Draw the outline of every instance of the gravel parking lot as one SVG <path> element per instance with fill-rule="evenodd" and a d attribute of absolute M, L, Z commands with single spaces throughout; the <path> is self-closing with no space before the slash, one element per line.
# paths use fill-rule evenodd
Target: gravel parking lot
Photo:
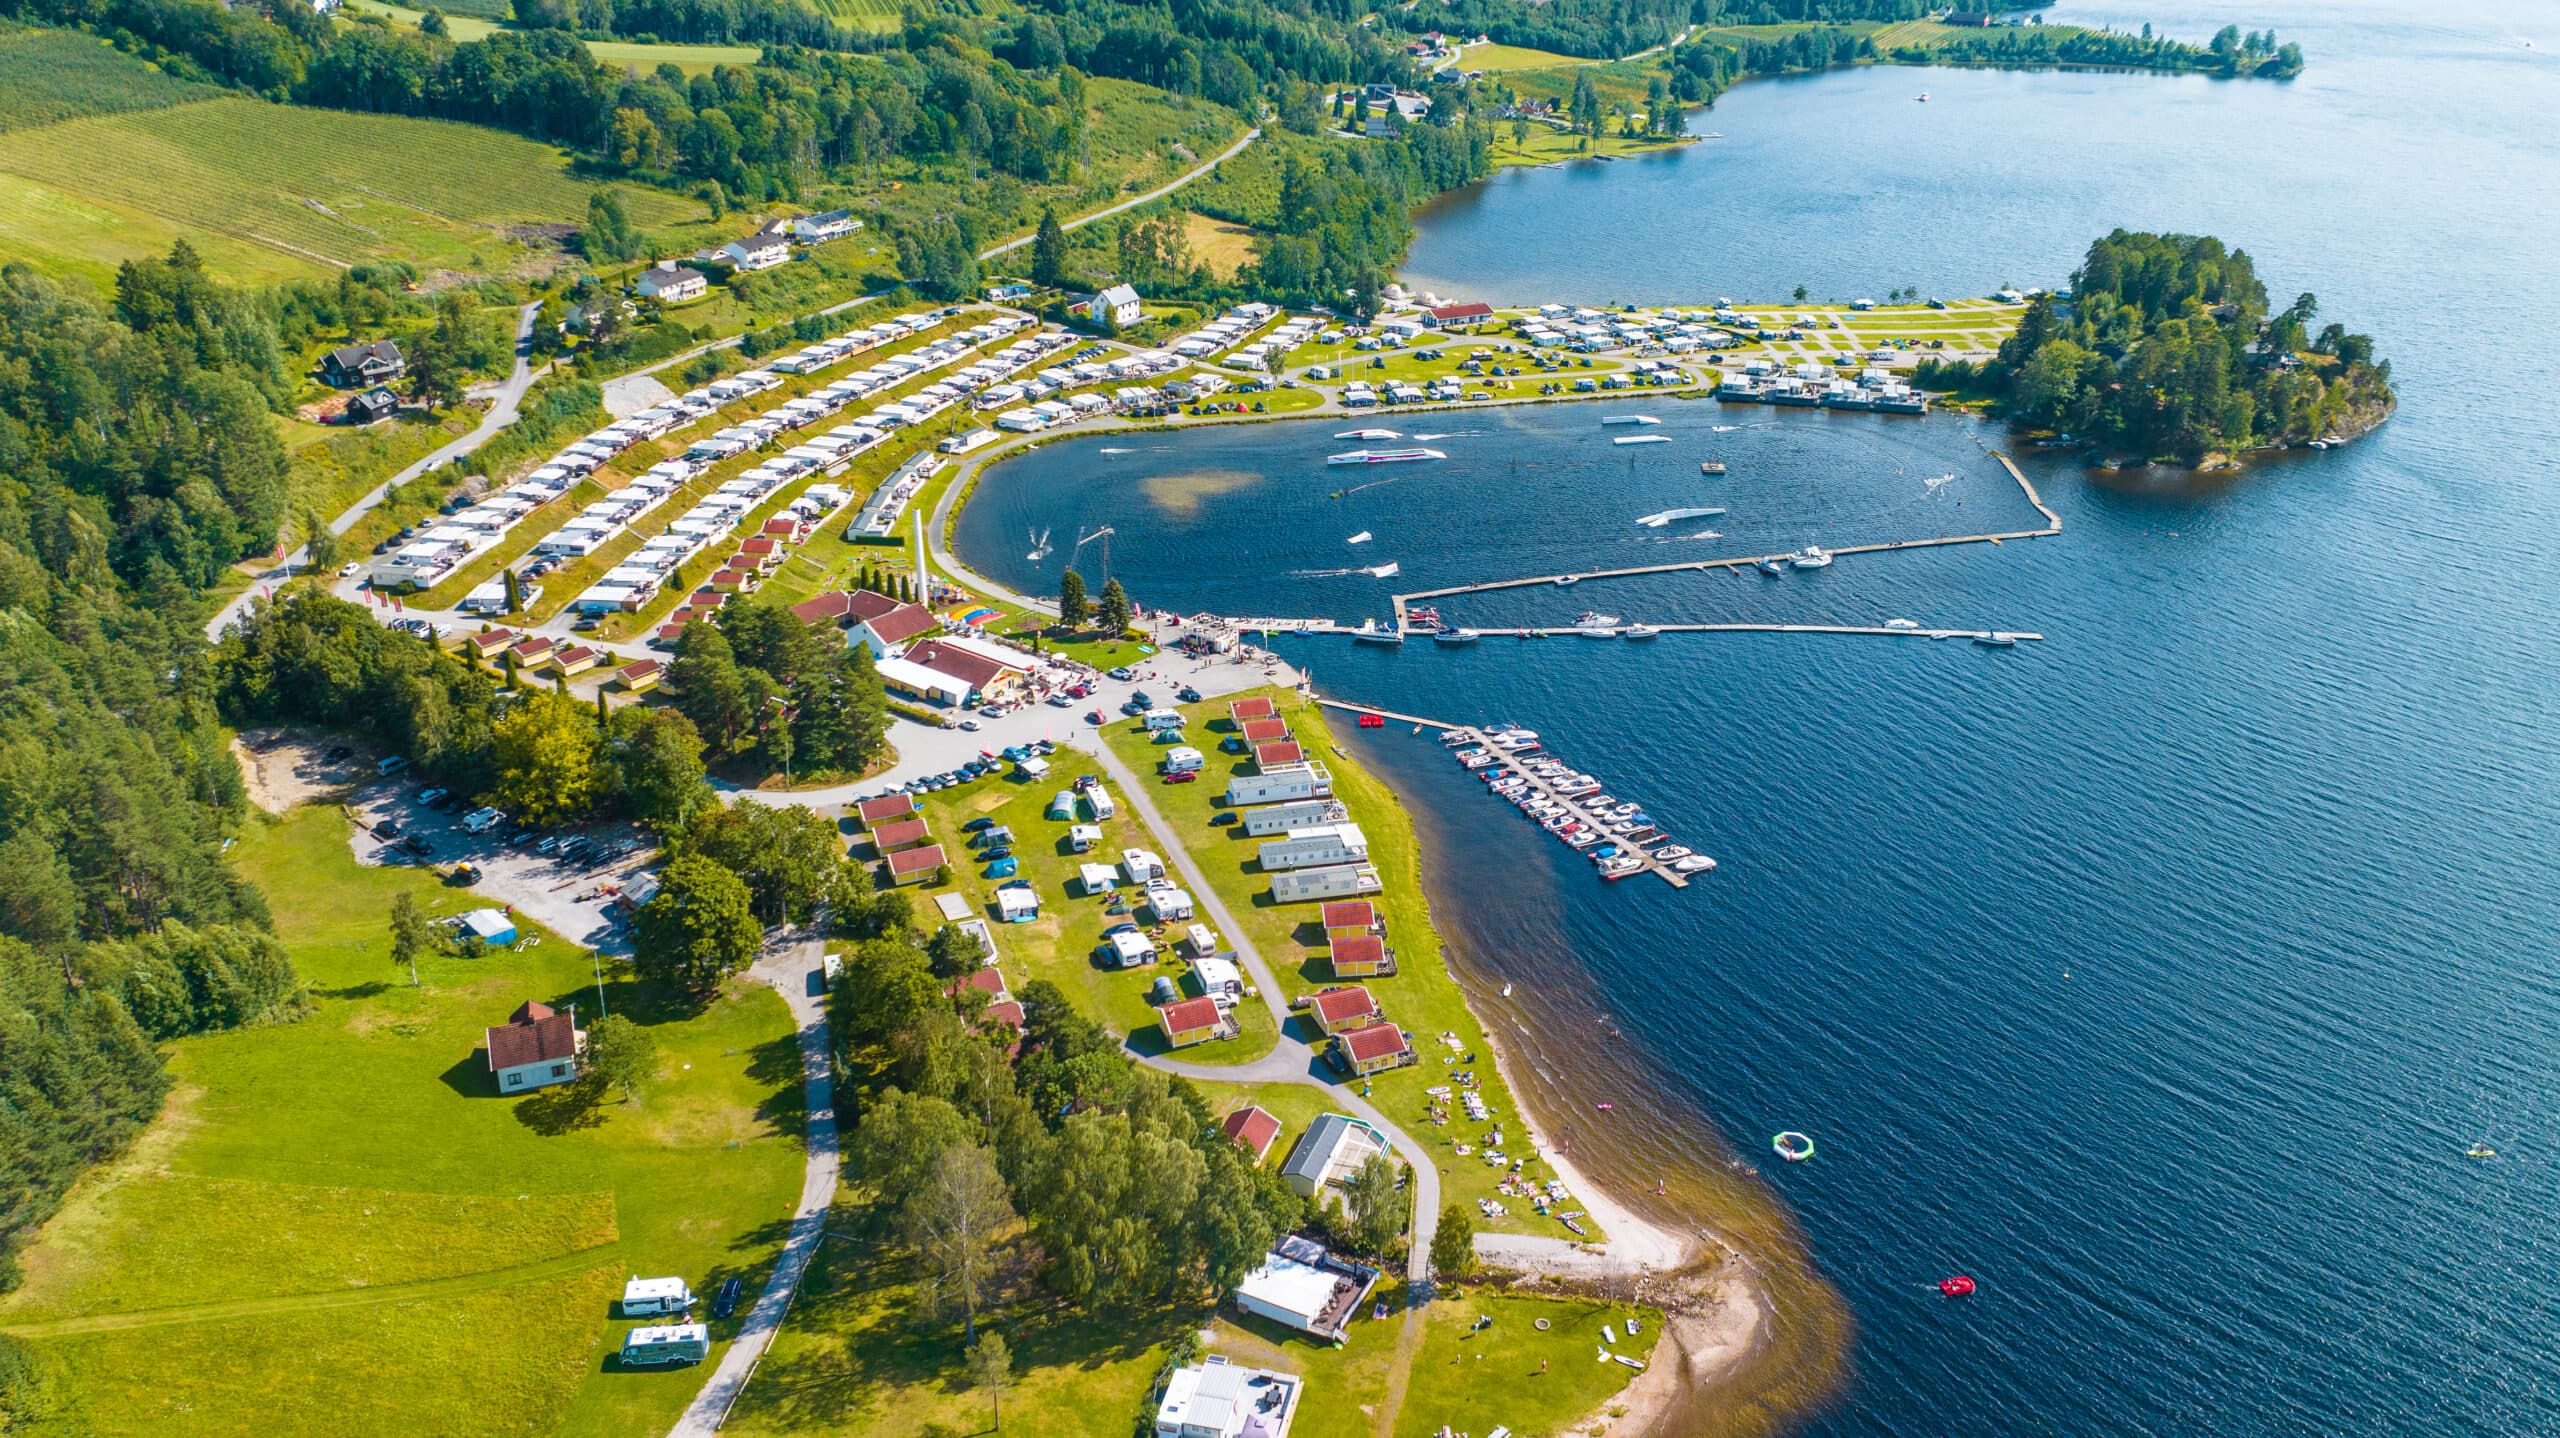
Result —
<path fill-rule="evenodd" d="M 384 782 L 366 786 L 354 796 L 351 807 L 361 822 L 350 838 L 359 863 L 429 865 L 445 870 L 458 863 L 472 863 L 481 873 L 469 890 L 492 905 L 509 907 L 563 937 L 612 956 L 629 954 L 628 932 L 614 917 L 611 904 L 621 885 L 656 859 L 649 837 L 630 824 L 591 824 L 506 842 L 515 827 L 504 823 L 482 834 L 467 833 L 460 824 L 472 807 L 458 803 L 440 811 L 420 801 L 434 787 L 424 782 Z M 585 848 L 566 853 L 582 838 Z M 380 832 L 387 820 L 393 832 Z"/>

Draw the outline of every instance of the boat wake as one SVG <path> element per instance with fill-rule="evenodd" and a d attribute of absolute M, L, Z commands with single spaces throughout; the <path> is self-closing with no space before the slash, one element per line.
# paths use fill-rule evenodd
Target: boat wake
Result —
<path fill-rule="evenodd" d="M 1401 571 L 1398 562 L 1390 562 L 1379 566 L 1325 569 L 1304 569 L 1288 571 L 1294 577 L 1324 578 L 1362 576 L 1377 578 L 1393 577 Z"/>
<path fill-rule="evenodd" d="M 1031 538 L 1033 546 L 1027 557 L 1028 562 L 1037 563 L 1053 552 L 1054 547 L 1051 542 L 1049 529 L 1045 528 Z"/>
<path fill-rule="evenodd" d="M 1721 532 L 1710 529 L 1693 534 L 1678 537 L 1684 541 L 1710 540 L 1724 537 Z"/>
<path fill-rule="evenodd" d="M 1103 447 L 1096 452 L 1106 455 L 1118 455 L 1136 452 L 1133 448 Z"/>
<path fill-rule="evenodd" d="M 1392 476 L 1350 487 L 1338 492 L 1340 496 L 1346 496 L 1360 492 L 1364 490 L 1396 482 L 1401 476 Z"/>

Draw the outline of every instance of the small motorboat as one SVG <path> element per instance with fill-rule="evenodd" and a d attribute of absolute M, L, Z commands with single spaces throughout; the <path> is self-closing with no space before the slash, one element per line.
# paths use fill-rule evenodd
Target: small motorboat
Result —
<path fill-rule="evenodd" d="M 1959 1298 L 1973 1295 L 1977 1289 L 1976 1281 L 1968 1275 L 1958 1274 L 1941 1279 L 1937 1285 L 1943 1296 L 1950 1298 Z"/>
<path fill-rule="evenodd" d="M 1609 1112 L 1614 1110 L 1614 1104 L 1609 1102 L 1600 1102 L 1595 1104 L 1595 1109 L 1600 1112 Z"/>
<path fill-rule="evenodd" d="M 1770 557 L 1764 557 L 1755 561 L 1755 565 L 1762 573 L 1772 576 L 1779 576 L 1785 574 L 1785 567 L 1778 559 Z"/>
<path fill-rule="evenodd" d="M 1624 632 L 1624 638 L 1631 640 L 1648 640 L 1658 637 L 1660 630 L 1648 625 L 1638 623 L 1627 626 Z"/>
<path fill-rule="evenodd" d="M 1360 441 L 1381 440 L 1394 440 L 1402 437 L 1399 432 L 1381 428 L 1363 428 L 1338 433 L 1333 437 L 1339 440 L 1356 440 Z"/>
<path fill-rule="evenodd" d="M 1920 628 L 1917 622 L 1906 618 L 1893 618 L 1885 621 L 1884 628 L 1902 631 L 1914 631 Z"/>
<path fill-rule="evenodd" d="M 1799 1163 L 1807 1161 L 1814 1157 L 1816 1149 L 1814 1141 L 1805 1133 L 1789 1130 L 1773 1136 L 1772 1149 L 1783 1159 L 1791 1163 Z"/>
<path fill-rule="evenodd" d="M 1971 642 L 1987 647 L 2013 647 L 2017 641 L 2013 634 L 2002 632 L 1987 632 L 1974 635 Z"/>
<path fill-rule="evenodd" d="M 1717 862 L 1711 857 L 1695 853 L 1672 862 L 1671 867 L 1675 873 L 1684 875 L 1693 873 L 1714 871 Z"/>
<path fill-rule="evenodd" d="M 1667 444 L 1673 442 L 1669 436 L 1649 434 L 1632 435 L 1613 438 L 1613 445 L 1626 446 L 1660 444 Z"/>
<path fill-rule="evenodd" d="M 1443 629 L 1436 632 L 1433 637 L 1435 643 L 1446 645 L 1461 645 L 1476 643 L 1481 636 L 1474 630 L 1462 629 Z"/>
<path fill-rule="evenodd" d="M 2480 1142 L 2473 1145 L 2465 1151 L 2467 1157 L 2474 1159 L 2491 1159 L 2497 1156 L 2496 1150 L 2485 1142 Z"/>
<path fill-rule="evenodd" d="M 1828 567 L 1833 561 L 1832 556 L 1817 546 L 1810 545 L 1790 558 L 1793 567 L 1799 569 L 1817 569 Z"/>
<path fill-rule="evenodd" d="M 1727 467 L 1723 462 L 1706 461 L 1701 463 L 1700 469 L 1702 474 L 1711 475 L 1721 475 L 1727 473 Z"/>
<path fill-rule="evenodd" d="M 1569 574 L 1554 577 L 1552 583 L 1559 587 L 1569 586 L 1577 582 L 1580 576 Z"/>

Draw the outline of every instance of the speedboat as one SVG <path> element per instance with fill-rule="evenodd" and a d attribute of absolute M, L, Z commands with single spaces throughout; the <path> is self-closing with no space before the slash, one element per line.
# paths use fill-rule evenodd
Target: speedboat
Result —
<path fill-rule="evenodd" d="M 1652 851 L 1651 856 L 1656 860 L 1667 864 L 1690 856 L 1694 851 L 1682 845 L 1672 844 Z"/>
<path fill-rule="evenodd" d="M 1459 645 L 1472 644 L 1478 641 L 1480 636 L 1476 631 L 1465 629 L 1441 629 L 1433 635 L 1434 643 L 1446 645 Z"/>
<path fill-rule="evenodd" d="M 1401 645 L 1405 639 L 1404 634 L 1393 628 L 1379 626 L 1375 620 L 1364 622 L 1361 629 L 1354 632 L 1355 642 L 1384 645 Z"/>
<path fill-rule="evenodd" d="M 2003 632 L 1987 632 L 1974 635 L 1972 642 L 1987 647 L 2010 647 L 2015 645 L 2017 641 L 2013 635 Z"/>
<path fill-rule="evenodd" d="M 1628 626 L 1624 631 L 1624 637 L 1630 640 L 1648 640 L 1658 637 L 1660 631 L 1653 627 L 1640 623 Z"/>
<path fill-rule="evenodd" d="M 1702 474 L 1711 475 L 1721 475 L 1727 473 L 1727 467 L 1723 462 L 1706 461 L 1701 463 L 1700 469 Z"/>
<path fill-rule="evenodd" d="M 1434 449 L 1414 447 L 1388 450 L 1361 449 L 1329 456 L 1327 462 L 1330 466 L 1387 464 L 1446 459 L 1445 453 Z"/>
<path fill-rule="evenodd" d="M 1705 855 L 1693 854 L 1673 861 L 1671 866 L 1675 873 L 1686 875 L 1691 873 L 1711 871 L 1716 868 L 1716 860 Z"/>
<path fill-rule="evenodd" d="M 1832 556 L 1816 546 L 1810 545 L 1790 558 L 1793 567 L 1799 569 L 1817 569 L 1829 566 L 1833 561 Z"/>
<path fill-rule="evenodd" d="M 1334 438 L 1342 440 L 1372 441 L 1377 440 L 1394 440 L 1402 437 L 1399 432 L 1381 428 L 1363 428 L 1337 433 Z"/>
<path fill-rule="evenodd" d="M 1762 573 L 1773 576 L 1783 575 L 1785 568 L 1776 558 L 1764 557 L 1755 561 L 1755 565 Z"/>
<path fill-rule="evenodd" d="M 1605 626 L 1616 626 L 1622 622 L 1618 616 L 1613 616 L 1591 611 L 1585 611 L 1577 616 L 1573 623 L 1578 627 Z"/>
<path fill-rule="evenodd" d="M 1552 583 L 1559 587 L 1570 586 L 1578 581 L 1579 576 L 1568 574 L 1554 577 Z"/>

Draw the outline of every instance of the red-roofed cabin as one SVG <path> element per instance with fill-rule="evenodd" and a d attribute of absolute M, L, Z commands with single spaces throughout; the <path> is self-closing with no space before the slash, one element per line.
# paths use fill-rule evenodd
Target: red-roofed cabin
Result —
<path fill-rule="evenodd" d="M 1257 745 L 1288 740 L 1291 736 L 1289 728 L 1285 721 L 1276 718 L 1243 721 L 1241 728 L 1242 737 L 1247 743 Z"/>
<path fill-rule="evenodd" d="M 519 664 L 524 666 L 539 665 L 547 660 L 556 646 L 553 640 L 544 636 L 533 635 L 524 638 L 509 650 Z"/>
<path fill-rule="evenodd" d="M 1396 1024 L 1382 1022 L 1347 1033 L 1337 1040 L 1339 1057 L 1353 1075 L 1364 1076 L 1414 1062 L 1416 1057 L 1408 1040 Z"/>
<path fill-rule="evenodd" d="M 1382 1021 L 1383 1015 L 1373 996 L 1364 987 L 1353 986 L 1323 991 L 1312 998 L 1310 1008 L 1319 1031 L 1327 1036 L 1338 1036 Z"/>
<path fill-rule="evenodd" d="M 1490 305 L 1482 302 L 1465 302 L 1437 306 L 1427 311 L 1428 318 L 1436 326 L 1464 325 L 1478 323 L 1491 318 L 1494 313 Z"/>
<path fill-rule="evenodd" d="M 948 994 L 956 998 L 964 988 L 975 988 L 987 993 L 991 1003 L 1010 1002 L 1012 997 L 999 970 L 990 963 L 959 979 L 954 980 L 945 988 Z"/>
<path fill-rule="evenodd" d="M 982 1021 L 989 1024 L 1002 1023 L 1018 1030 L 1026 1025 L 1025 1011 L 1019 1002 L 1008 999 L 992 1003 L 984 1011 Z"/>
<path fill-rule="evenodd" d="M 832 592 L 818 595 L 791 607 L 791 612 L 805 625 L 814 627 L 824 624 L 843 624 L 850 610 L 851 596 L 843 592 Z"/>
<path fill-rule="evenodd" d="M 1230 701 L 1230 718 L 1240 724 L 1246 721 L 1273 717 L 1277 711 L 1271 699 L 1261 695 Z"/>
<path fill-rule="evenodd" d="M 496 628 L 466 636 L 465 643 L 479 659 L 488 660 L 518 641 L 521 636 L 515 631 L 502 628 Z"/>
<path fill-rule="evenodd" d="M 930 882 L 947 863 L 943 848 L 937 844 L 904 850 L 887 855 L 886 863 L 892 884 L 900 886 L 908 884 Z"/>
<path fill-rule="evenodd" d="M 1365 932 L 1351 932 L 1331 939 L 1329 955 L 1333 976 L 1339 979 L 1369 978 L 1393 976 L 1396 972 L 1395 956 L 1380 936 Z"/>
<path fill-rule="evenodd" d="M 921 817 L 914 817 L 878 825 L 870 831 L 877 852 L 885 855 L 927 843 L 931 837 L 929 823 Z"/>
<path fill-rule="evenodd" d="M 766 521 L 761 530 L 762 535 L 778 539 L 790 544 L 797 544 L 806 540 L 812 527 L 807 521 L 789 516 L 777 516 Z"/>
<path fill-rule="evenodd" d="M 1337 937 L 1347 933 L 1369 933 L 1382 932 L 1383 926 L 1373 902 L 1368 900 L 1343 900 L 1324 903 L 1321 910 L 1321 922 L 1329 936 Z"/>
<path fill-rule="evenodd" d="M 1170 1046 L 1177 1049 L 1225 1036 L 1226 1019 L 1216 1003 L 1207 996 L 1180 1000 L 1158 1008 L 1159 1021 Z"/>
<path fill-rule="evenodd" d="M 1291 741 L 1279 741 L 1256 745 L 1254 751 L 1257 768 L 1267 772 L 1276 766 L 1303 762 L 1304 756 L 1299 744 Z"/>
<path fill-rule="evenodd" d="M 614 683 L 626 692 L 639 693 L 654 687 L 663 679 L 664 665 L 657 660 L 637 660 L 622 667 L 615 676 Z"/>
<path fill-rule="evenodd" d="M 859 801 L 856 806 L 857 819 L 865 829 L 915 813 L 917 807 L 911 795 L 900 793 Z"/>
<path fill-rule="evenodd" d="M 1221 1128 L 1227 1137 L 1251 1154 L 1257 1164 L 1262 1163 L 1283 1129 L 1277 1117 L 1258 1106 L 1248 1106 L 1229 1113 L 1222 1122 Z"/>

